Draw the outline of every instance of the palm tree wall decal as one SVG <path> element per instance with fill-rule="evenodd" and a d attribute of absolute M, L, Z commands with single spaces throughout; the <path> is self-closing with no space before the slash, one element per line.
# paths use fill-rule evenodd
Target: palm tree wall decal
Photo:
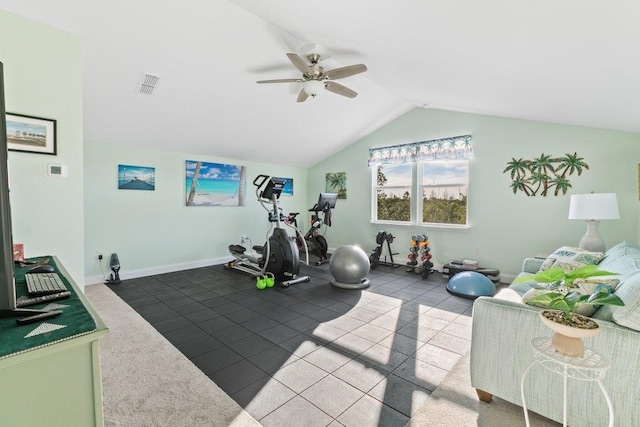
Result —
<path fill-rule="evenodd" d="M 567 177 L 576 172 L 579 177 L 585 169 L 589 168 L 582 157 L 578 157 L 577 153 L 571 154 L 567 153 L 564 157 L 556 158 L 542 153 L 540 157 L 530 160 L 513 158 L 507 163 L 507 167 L 503 171 L 503 173 L 509 173 L 512 181 L 510 187 L 515 195 L 519 191 L 523 192 L 528 196 L 535 196 L 539 193 L 542 196 L 546 196 L 552 189 L 554 196 L 558 196 L 560 192 L 564 195 L 572 186 Z"/>

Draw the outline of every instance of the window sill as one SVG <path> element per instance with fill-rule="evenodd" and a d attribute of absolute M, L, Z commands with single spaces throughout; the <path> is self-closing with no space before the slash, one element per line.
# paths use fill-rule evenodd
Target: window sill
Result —
<path fill-rule="evenodd" d="M 456 230 L 465 231 L 471 228 L 469 225 L 440 224 L 418 224 L 407 222 L 385 221 L 380 221 L 372 220 L 371 224 L 379 225 L 383 225 L 403 227 L 419 228 L 428 229 L 451 230 Z"/>

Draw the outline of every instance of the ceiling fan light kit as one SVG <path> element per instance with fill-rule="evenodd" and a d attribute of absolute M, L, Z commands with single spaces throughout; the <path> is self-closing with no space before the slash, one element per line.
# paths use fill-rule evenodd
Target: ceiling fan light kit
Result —
<path fill-rule="evenodd" d="M 349 98 L 353 98 L 357 96 L 356 92 L 344 86 L 333 81 L 334 80 L 345 78 L 367 71 L 367 67 L 363 64 L 358 64 L 325 71 L 323 67 L 319 65 L 320 59 L 325 59 L 330 55 L 318 45 L 313 44 L 306 54 L 306 60 L 302 57 L 295 53 L 287 53 L 287 56 L 292 64 L 302 73 L 302 77 L 297 79 L 293 78 L 256 81 L 260 84 L 269 83 L 290 83 L 294 82 L 303 84 L 298 96 L 297 102 L 304 102 L 309 96 L 314 97 L 322 93 L 324 89 L 329 91 Z"/>
<path fill-rule="evenodd" d="M 306 94 L 310 96 L 314 97 L 318 95 L 323 91 L 325 87 L 324 83 L 321 82 L 317 80 L 309 80 L 303 83 L 303 89 Z"/>

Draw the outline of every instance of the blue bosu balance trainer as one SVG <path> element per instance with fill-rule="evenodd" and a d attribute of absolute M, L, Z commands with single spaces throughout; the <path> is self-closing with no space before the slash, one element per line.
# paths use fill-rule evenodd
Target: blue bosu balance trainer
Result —
<path fill-rule="evenodd" d="M 495 294 L 496 288 L 493 282 L 489 278 L 482 274 L 474 271 L 464 271 L 456 274 L 450 278 L 446 287 L 447 291 L 452 294 L 461 297 L 474 299 L 481 296 L 492 296 Z"/>

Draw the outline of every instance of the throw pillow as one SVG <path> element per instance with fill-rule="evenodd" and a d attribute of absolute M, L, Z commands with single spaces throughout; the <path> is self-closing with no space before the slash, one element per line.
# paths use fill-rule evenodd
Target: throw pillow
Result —
<path fill-rule="evenodd" d="M 604 290 L 609 293 L 614 293 L 617 287 L 621 280 L 615 279 L 610 279 L 594 277 L 595 278 L 580 279 L 576 279 L 573 283 L 573 287 L 577 287 L 579 293 L 586 295 L 590 295 L 596 292 Z"/>
<path fill-rule="evenodd" d="M 561 268 L 563 271 L 568 272 L 575 270 L 586 265 L 597 264 L 604 258 L 604 253 L 600 252 L 593 252 L 578 248 L 568 246 L 564 246 L 559 248 L 546 258 L 539 270 L 541 272 L 553 267 L 554 268 Z"/>
<path fill-rule="evenodd" d="M 598 312 L 596 318 L 603 320 L 612 320 L 617 324 L 640 332 L 640 272 L 624 278 L 620 283 L 615 292 L 623 301 L 626 305 L 622 306 L 615 306 L 607 305 L 602 307 Z"/>

